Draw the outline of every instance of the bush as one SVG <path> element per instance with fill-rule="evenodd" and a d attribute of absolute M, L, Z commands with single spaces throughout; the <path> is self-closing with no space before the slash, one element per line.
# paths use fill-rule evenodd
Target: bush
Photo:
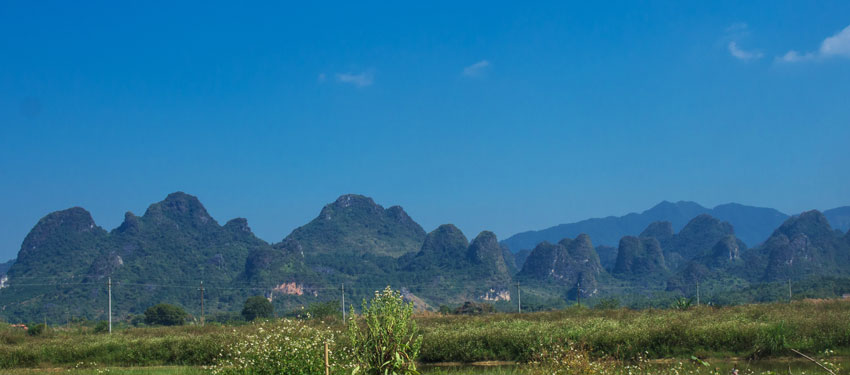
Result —
<path fill-rule="evenodd" d="M 463 315 L 476 315 L 487 314 L 495 312 L 493 305 L 486 303 L 478 303 L 467 301 L 461 306 L 457 308 L 454 312 L 454 314 Z"/>
<path fill-rule="evenodd" d="M 399 292 L 394 291 L 388 286 L 383 291 L 375 293 L 375 297 L 368 303 L 364 300 L 362 306 L 362 319 L 366 326 L 364 330 L 359 326 L 352 307 L 348 330 L 349 337 L 353 348 L 353 359 L 356 364 L 355 372 L 359 370 L 366 374 L 372 375 L 387 374 L 418 374 L 415 363 L 421 347 L 422 339 L 415 321 L 412 320 L 413 304 L 404 302 Z"/>
<path fill-rule="evenodd" d="M 328 301 L 326 302 L 322 302 L 311 304 L 307 309 L 307 313 L 310 314 L 310 317 L 318 319 L 325 319 L 331 317 L 341 317 L 340 302 L 338 301 Z"/>
<path fill-rule="evenodd" d="M 100 321 L 95 325 L 94 329 L 94 333 L 103 333 L 108 331 L 109 329 L 108 322 L 106 321 Z"/>
<path fill-rule="evenodd" d="M 274 308 L 270 301 L 264 297 L 260 296 L 256 296 L 252 297 L 249 297 L 245 302 L 243 309 L 241 313 L 246 321 L 252 321 L 258 318 L 271 318 L 274 312 Z"/>
<path fill-rule="evenodd" d="M 43 323 L 39 323 L 29 328 L 27 332 L 30 336 L 39 336 L 43 334 L 46 330 L 47 326 Z"/>
<path fill-rule="evenodd" d="M 149 325 L 162 325 L 166 326 L 183 325 L 187 316 L 187 314 L 181 307 L 169 304 L 161 303 L 147 309 L 144 313 L 145 317 L 144 322 Z"/>
<path fill-rule="evenodd" d="M 620 307 L 620 303 L 619 299 L 615 298 L 606 298 L 601 300 L 594 305 L 594 309 L 603 310 L 609 310 L 616 309 Z"/>

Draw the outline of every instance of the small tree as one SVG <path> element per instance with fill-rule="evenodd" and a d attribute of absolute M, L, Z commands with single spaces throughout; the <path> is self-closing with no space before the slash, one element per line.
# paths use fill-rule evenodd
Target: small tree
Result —
<path fill-rule="evenodd" d="M 349 337 L 353 345 L 353 355 L 356 365 L 355 372 L 361 371 L 369 375 L 389 374 L 406 375 L 413 375 L 418 374 L 415 363 L 422 343 L 422 338 L 415 322 L 412 318 L 413 304 L 404 302 L 399 292 L 393 291 L 389 286 L 382 291 L 375 293 L 375 297 L 367 304 L 365 298 L 362 305 L 362 319 L 365 324 L 365 330 L 361 328 L 357 321 L 352 306 L 348 329 Z"/>
<path fill-rule="evenodd" d="M 253 296 L 255 297 L 250 297 L 246 300 L 241 313 L 247 322 L 260 318 L 271 318 L 274 313 L 274 308 L 270 301 L 268 301 L 265 297 L 259 296 Z"/>
<path fill-rule="evenodd" d="M 167 326 L 180 325 L 184 325 L 187 314 L 181 307 L 164 303 L 161 303 L 148 308 L 144 313 L 145 317 L 144 320 L 147 325 L 163 325 Z"/>

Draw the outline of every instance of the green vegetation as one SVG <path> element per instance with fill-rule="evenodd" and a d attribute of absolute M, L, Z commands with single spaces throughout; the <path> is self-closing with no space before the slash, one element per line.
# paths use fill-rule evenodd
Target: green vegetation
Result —
<path fill-rule="evenodd" d="M 738 357 L 743 358 L 764 358 L 792 355 L 789 348 L 808 353 L 819 353 L 831 348 L 841 355 L 850 355 L 850 301 L 800 301 L 790 304 L 769 304 L 722 307 L 695 306 L 687 310 L 647 310 L 570 308 L 558 311 L 518 314 L 499 313 L 471 316 L 428 314 L 414 318 L 423 333 L 419 360 L 423 363 L 493 361 L 529 362 L 541 348 L 560 343 L 574 343 L 594 359 L 609 358 L 626 361 L 642 358 Z M 333 335 L 335 343 L 342 343 L 339 334 L 346 326 L 334 317 L 324 322 L 316 319 L 228 326 L 209 324 L 203 327 L 193 325 L 164 327 L 118 327 L 111 335 L 93 333 L 91 326 L 52 327 L 40 336 L 29 336 L 25 330 L 0 324 L 0 368 L 41 367 L 69 367 L 81 362 L 93 362 L 106 366 L 151 366 L 174 365 L 208 366 L 214 364 L 244 337 L 259 334 L 260 330 L 284 329 L 275 326 L 297 323 L 302 331 L 320 335 Z"/>
<path fill-rule="evenodd" d="M 289 374 L 294 375 L 311 375 L 324 373 L 324 346 L 326 342 L 329 347 L 329 362 L 334 363 L 332 374 L 347 374 L 351 372 L 350 350 L 345 350 L 345 346 L 337 344 L 341 332 L 321 327 L 313 327 L 302 321 L 285 319 L 275 323 L 261 323 L 246 331 L 236 331 L 229 339 L 229 343 L 222 351 L 222 356 L 217 360 L 212 372 L 215 375 L 233 375 L 240 374 L 263 375 Z"/>
<path fill-rule="evenodd" d="M 262 296 L 254 296 L 247 299 L 242 310 L 241 314 L 246 321 L 252 321 L 258 318 L 268 319 L 274 316 L 274 308 L 269 300 Z"/>
<path fill-rule="evenodd" d="M 274 310 L 286 316 L 332 316 L 345 284 L 345 299 L 358 300 L 389 284 L 395 287 L 419 309 L 451 311 L 465 301 L 487 304 L 497 311 L 516 311 L 517 281 L 522 289 L 523 312 L 562 309 L 577 302 L 606 309 L 606 301 L 616 300 L 628 308 L 668 308 L 679 299 L 700 297 L 700 302 L 723 305 L 786 300 L 789 279 L 794 297 L 832 298 L 850 292 L 850 235 L 832 229 L 826 217 L 815 210 L 785 220 L 763 245 L 748 249 L 730 223 L 704 214 L 711 213 L 746 227 L 744 233 L 757 229 L 746 224 L 756 222 L 762 237 L 769 237 L 764 225 L 785 219 L 772 211 L 725 205 L 710 211 L 688 203 L 664 204 L 653 215 L 631 216 L 630 224 L 619 228 L 633 234 L 645 227 L 639 237 L 622 237 L 619 249 L 607 248 L 603 264 L 589 234 L 538 244 L 522 263 L 490 232 L 483 231 L 471 241 L 452 224 L 444 224 L 428 234 L 399 207 L 384 208 L 366 196 L 344 195 L 324 207 L 317 217 L 274 245 L 254 237 L 246 220 L 237 218 L 219 226 L 195 196 L 177 192 L 150 206 L 141 217 L 128 212 L 123 223 L 110 232 L 96 226 L 89 213 L 80 207 L 48 214 L 38 222 L 24 240 L 17 260 L 12 264 L 0 290 L 0 317 L 16 323 L 39 321 L 53 325 L 82 320 L 107 320 L 107 286 L 111 279 L 112 317 L 116 324 L 142 325 L 145 308 L 160 302 L 184 307 L 187 322 L 200 322 L 203 305 L 204 321 L 226 323 L 272 316 L 264 302 L 258 313 L 239 314 L 247 297 L 261 293 L 268 296 Z M 595 222 L 606 227 L 619 219 L 606 219 Z M 649 218 L 668 219 L 673 222 L 650 222 Z"/>
<path fill-rule="evenodd" d="M 187 314 L 181 307 L 168 304 L 163 303 L 152 306 L 144 311 L 144 322 L 149 325 L 161 325 L 166 326 L 183 325 L 185 322 Z"/>
<path fill-rule="evenodd" d="M 362 312 L 363 328 L 354 315 L 354 309 L 348 323 L 349 346 L 352 350 L 352 358 L 355 365 L 355 371 L 370 375 L 417 375 L 416 362 L 422 343 L 422 338 L 416 323 L 412 318 L 413 310 L 413 304 L 404 302 L 400 294 L 388 287 L 380 292 L 376 292 L 375 297 L 369 302 L 363 301 Z"/>

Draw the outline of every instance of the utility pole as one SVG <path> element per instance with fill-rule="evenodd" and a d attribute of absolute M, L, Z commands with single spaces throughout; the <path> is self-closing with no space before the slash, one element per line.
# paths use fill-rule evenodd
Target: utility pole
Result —
<path fill-rule="evenodd" d="M 577 283 L 577 304 L 580 308 L 581 304 L 581 286 L 580 279 Z"/>
<path fill-rule="evenodd" d="M 518 309 L 518 313 L 521 313 L 521 297 L 520 288 L 520 284 L 521 283 L 517 282 L 517 295 Z"/>
<path fill-rule="evenodd" d="M 204 290 L 203 281 L 200 281 L 200 286 L 199 291 L 200 289 L 201 305 L 201 320 L 200 318 L 201 326 L 203 327 L 205 323 L 204 306 Z"/>
<path fill-rule="evenodd" d="M 344 283 L 341 284 L 342 288 L 341 300 L 342 312 L 343 322 L 345 322 L 346 315 L 345 308 L 345 302 L 344 295 L 345 297 L 344 287 Z"/>
<path fill-rule="evenodd" d="M 789 301 L 789 305 L 792 301 L 792 296 L 791 281 L 792 280 L 788 279 L 788 287 Z"/>
<path fill-rule="evenodd" d="M 108 280 L 108 331 L 111 335 L 112 329 L 112 316 L 111 289 L 112 285 L 111 281 L 111 277 L 109 277 Z"/>
<path fill-rule="evenodd" d="M 696 288 L 697 306 L 701 305 L 700 304 L 700 289 L 699 282 L 700 281 L 696 280 Z"/>

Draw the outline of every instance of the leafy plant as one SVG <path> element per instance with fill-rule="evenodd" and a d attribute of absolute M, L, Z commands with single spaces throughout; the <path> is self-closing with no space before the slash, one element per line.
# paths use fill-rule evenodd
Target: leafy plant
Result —
<path fill-rule="evenodd" d="M 682 297 L 675 299 L 671 306 L 671 308 L 678 310 L 687 310 L 691 308 L 693 304 L 693 300 L 689 298 Z"/>
<path fill-rule="evenodd" d="M 46 326 L 44 323 L 40 323 L 30 327 L 27 331 L 27 333 L 31 336 L 39 336 L 43 334 L 46 330 Z"/>
<path fill-rule="evenodd" d="M 184 325 L 187 314 L 181 307 L 168 304 L 162 303 L 153 306 L 147 309 L 144 314 L 145 316 L 144 322 L 150 325 L 163 325 L 167 326 Z"/>
<path fill-rule="evenodd" d="M 606 298 L 602 299 L 594 305 L 594 309 L 603 310 L 609 310 L 616 309 L 620 307 L 620 303 L 619 299 L 613 297 L 611 298 Z"/>
<path fill-rule="evenodd" d="M 360 319 L 365 327 L 361 327 L 355 316 L 352 307 L 348 328 L 348 333 L 353 349 L 353 358 L 356 365 L 354 372 L 362 372 L 369 375 L 417 375 L 415 360 L 419 354 L 422 343 L 422 337 L 416 324 L 412 319 L 413 303 L 405 303 L 400 293 L 392 290 L 389 286 L 382 291 L 376 291 L 374 297 L 369 303 L 364 299 L 362 306 L 362 315 Z"/>
<path fill-rule="evenodd" d="M 260 318 L 271 318 L 274 313 L 274 308 L 270 301 L 264 297 L 260 296 L 253 296 L 246 300 L 241 313 L 245 320 L 250 321 Z"/>
<path fill-rule="evenodd" d="M 103 333 L 108 331 L 109 329 L 108 322 L 106 321 L 101 320 L 95 325 L 94 330 L 95 333 Z"/>

